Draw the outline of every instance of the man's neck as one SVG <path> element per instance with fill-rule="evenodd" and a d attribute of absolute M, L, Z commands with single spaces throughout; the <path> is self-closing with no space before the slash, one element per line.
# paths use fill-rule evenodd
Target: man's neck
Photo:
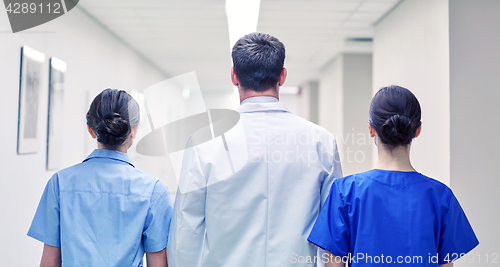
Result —
<path fill-rule="evenodd" d="M 279 99 L 279 94 L 277 88 L 271 88 L 267 90 L 259 92 L 249 89 L 244 89 L 240 87 L 239 86 L 240 103 L 244 101 L 245 99 L 253 97 L 262 96 L 267 96 L 274 97 L 278 99 Z"/>

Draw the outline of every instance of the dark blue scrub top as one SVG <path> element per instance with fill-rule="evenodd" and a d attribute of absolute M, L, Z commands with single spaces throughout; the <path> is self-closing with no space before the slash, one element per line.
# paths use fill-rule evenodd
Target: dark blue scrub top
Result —
<path fill-rule="evenodd" d="M 401 265 L 408 266 L 436 266 L 453 261 L 476 247 L 479 243 L 459 203 L 450 188 L 440 182 L 416 172 L 388 171 L 375 169 L 336 180 L 331 187 L 330 194 L 324 205 L 309 237 L 309 241 L 340 257 L 351 254 L 351 266 L 364 266 L 368 265 L 387 266 Z"/>

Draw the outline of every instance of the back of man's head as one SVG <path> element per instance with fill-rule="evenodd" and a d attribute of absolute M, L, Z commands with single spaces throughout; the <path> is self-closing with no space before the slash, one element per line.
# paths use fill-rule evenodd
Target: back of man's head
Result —
<path fill-rule="evenodd" d="M 262 33 L 251 33 L 243 37 L 237 41 L 232 50 L 233 67 L 241 87 L 246 90 L 252 90 L 261 92 L 276 86 L 278 82 L 284 65 L 285 53 L 285 47 L 278 39 L 268 34 Z"/>

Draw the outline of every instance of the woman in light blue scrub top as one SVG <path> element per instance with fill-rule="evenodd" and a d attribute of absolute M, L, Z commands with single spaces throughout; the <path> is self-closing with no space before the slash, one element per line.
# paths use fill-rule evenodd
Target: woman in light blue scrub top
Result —
<path fill-rule="evenodd" d="M 369 131 L 377 146 L 379 159 L 375 169 L 336 180 L 331 187 L 330 194 L 323 207 L 310 235 L 308 240 L 329 252 L 321 256 L 327 267 L 344 265 L 343 261 L 352 266 L 452 266 L 454 261 L 472 250 L 479 243 L 459 203 L 450 188 L 438 181 L 417 172 L 410 163 L 410 148 L 412 139 L 420 135 L 421 127 L 421 112 L 419 102 L 409 90 L 398 86 L 389 86 L 378 91 L 372 101 L 370 108 Z"/>
<path fill-rule="evenodd" d="M 136 135 L 139 122 L 139 107 L 136 101 L 123 90 L 106 89 L 94 99 L 87 114 L 88 131 L 93 138 L 97 138 L 98 146 L 83 162 L 55 173 L 48 182 L 29 230 L 28 235 L 44 243 L 41 266 L 135 266 L 143 266 L 143 258 L 145 251 L 148 267 L 167 266 L 166 249 L 170 222 L 172 214 L 172 205 L 168 188 L 158 179 L 135 168 L 126 153 Z"/>

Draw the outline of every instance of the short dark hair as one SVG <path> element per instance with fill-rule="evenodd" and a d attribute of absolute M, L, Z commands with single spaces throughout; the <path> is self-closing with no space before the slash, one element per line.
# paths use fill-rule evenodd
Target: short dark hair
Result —
<path fill-rule="evenodd" d="M 376 131 L 382 143 L 391 148 L 399 146 L 405 146 L 410 144 L 421 124 L 421 110 L 420 105 L 417 99 L 411 91 L 405 88 L 395 85 L 391 85 L 380 89 L 373 98 L 370 107 L 370 123 Z"/>
<path fill-rule="evenodd" d="M 278 83 L 280 75 L 284 65 L 285 55 L 285 46 L 277 38 L 265 33 L 252 33 L 244 36 L 237 41 L 232 50 L 232 55 L 234 70 L 242 88 L 257 91 L 264 91 L 274 86 Z"/>
<path fill-rule="evenodd" d="M 105 146 L 116 147 L 122 144 L 127 140 L 132 128 L 140 123 L 140 113 L 138 104 L 125 90 L 110 89 L 106 89 L 95 97 L 91 104 L 86 116 L 87 121 L 87 125 L 89 125 L 97 136 L 97 141 Z"/>

